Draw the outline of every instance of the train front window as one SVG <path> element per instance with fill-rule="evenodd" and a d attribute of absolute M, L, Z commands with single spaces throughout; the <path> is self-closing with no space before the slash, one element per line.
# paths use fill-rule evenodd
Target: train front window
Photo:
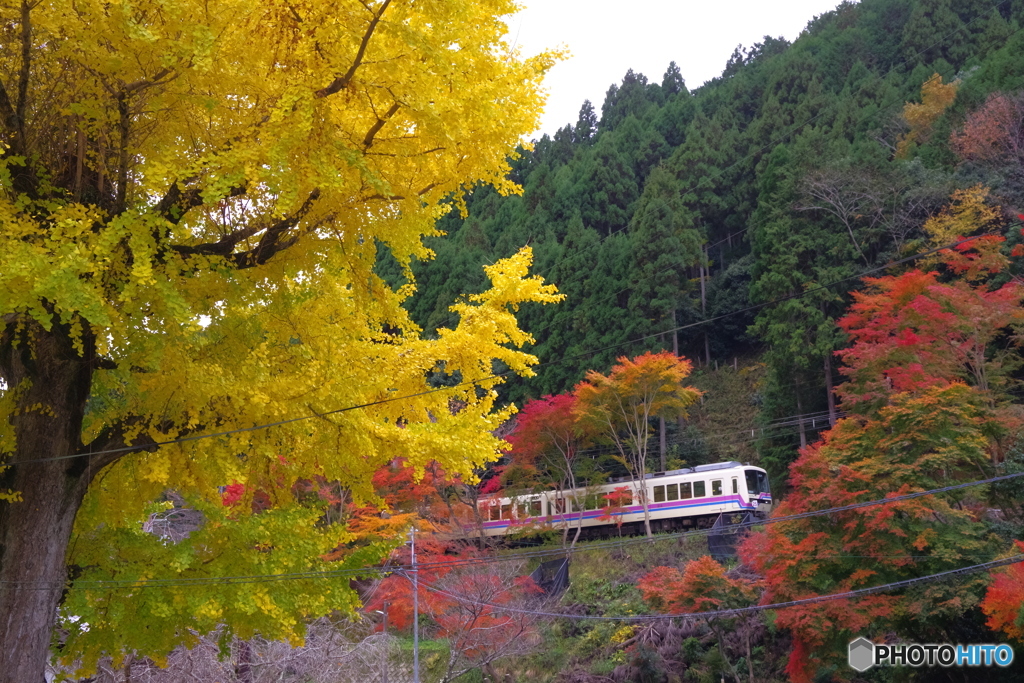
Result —
<path fill-rule="evenodd" d="M 753 495 L 764 493 L 770 493 L 767 477 L 765 473 L 752 470 L 747 470 L 745 473 L 748 494 Z"/>

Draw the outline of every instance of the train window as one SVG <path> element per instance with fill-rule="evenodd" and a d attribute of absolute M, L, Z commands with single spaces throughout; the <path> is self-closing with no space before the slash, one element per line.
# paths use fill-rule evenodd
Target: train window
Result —
<path fill-rule="evenodd" d="M 666 486 L 667 490 L 667 500 L 674 501 L 679 499 L 679 495 L 678 484 L 670 484 Z"/>
<path fill-rule="evenodd" d="M 738 491 L 738 481 L 736 477 L 732 478 L 732 493 L 737 495 Z"/>
<path fill-rule="evenodd" d="M 555 500 L 554 510 L 554 514 L 562 514 L 566 512 L 566 503 L 565 499 L 561 497 L 557 497 Z"/>
<path fill-rule="evenodd" d="M 711 486 L 712 496 L 721 496 L 723 492 L 722 480 L 711 480 Z"/>
<path fill-rule="evenodd" d="M 680 498 L 685 500 L 693 497 L 691 483 L 689 482 L 680 483 Z"/>
<path fill-rule="evenodd" d="M 531 517 L 537 517 L 541 516 L 542 511 L 541 500 L 534 500 L 529 503 L 529 513 Z"/>
<path fill-rule="evenodd" d="M 512 504 L 501 505 L 501 519 L 512 519 Z"/>
<path fill-rule="evenodd" d="M 585 501 L 585 505 L 587 510 L 598 510 L 601 506 L 602 500 L 599 494 L 591 494 L 586 497 Z"/>
<path fill-rule="evenodd" d="M 706 486 L 704 481 L 693 482 L 693 497 L 695 498 L 706 497 Z"/>
<path fill-rule="evenodd" d="M 665 502 L 665 486 L 654 486 L 654 502 Z"/>
<path fill-rule="evenodd" d="M 764 473 L 751 470 L 747 470 L 745 473 L 747 488 L 749 494 L 770 493 L 767 477 Z"/>

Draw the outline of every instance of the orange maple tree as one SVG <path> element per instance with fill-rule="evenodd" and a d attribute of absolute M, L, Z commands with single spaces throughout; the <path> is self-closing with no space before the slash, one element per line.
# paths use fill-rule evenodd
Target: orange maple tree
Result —
<path fill-rule="evenodd" d="M 747 607 L 757 603 L 763 584 L 761 580 L 729 575 L 723 567 L 709 556 L 703 556 L 698 559 L 687 563 L 682 573 L 675 567 L 658 567 L 643 577 L 638 584 L 644 598 L 653 608 L 671 614 L 681 614 L 711 612 Z M 724 632 L 732 627 L 737 618 L 725 615 L 706 619 L 716 636 L 720 653 L 734 678 L 738 681 L 739 677 L 730 657 L 724 641 Z M 743 630 L 746 649 L 745 653 L 750 682 L 754 681 L 754 670 L 749 628 Z M 742 619 L 756 619 L 756 616 L 747 616 Z"/>
<path fill-rule="evenodd" d="M 577 420 L 586 428 L 591 429 L 598 439 L 613 445 L 617 452 L 615 458 L 627 468 L 643 507 L 646 534 L 651 537 L 649 506 L 644 487 L 637 484 L 644 481 L 647 470 L 648 445 L 652 434 L 652 419 L 656 417 L 677 418 L 685 415 L 688 408 L 700 398 L 701 391 L 683 384 L 693 368 L 689 360 L 666 351 L 658 353 L 645 353 L 632 359 L 621 357 L 607 376 L 592 370 L 587 373 L 585 381 L 575 386 Z"/>

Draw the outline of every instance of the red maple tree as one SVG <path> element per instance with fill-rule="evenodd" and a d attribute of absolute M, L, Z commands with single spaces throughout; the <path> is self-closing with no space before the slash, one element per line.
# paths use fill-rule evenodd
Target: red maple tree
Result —
<path fill-rule="evenodd" d="M 475 668 L 487 668 L 495 659 L 524 653 L 538 644 L 535 632 L 537 618 L 530 609 L 541 595 L 540 588 L 513 563 L 486 561 L 477 550 L 464 545 L 425 539 L 417 544 L 417 561 L 418 607 L 426 637 L 445 638 L 450 646 L 444 681 L 449 681 Z M 411 573 L 407 570 L 387 576 L 375 587 L 366 603 L 366 611 L 387 611 L 389 625 L 399 630 L 410 629 L 414 615 Z M 410 566 L 410 548 L 404 547 L 393 553 L 392 564 Z"/>
<path fill-rule="evenodd" d="M 853 343 L 840 353 L 849 382 L 839 388 L 848 417 L 839 421 L 819 442 L 803 449 L 790 470 L 791 494 L 772 512 L 779 517 L 827 509 L 931 489 L 988 475 L 1018 423 L 1006 392 L 1019 328 L 1024 321 L 1024 288 L 1015 282 L 993 287 L 983 277 L 972 277 L 961 264 L 982 262 L 1001 237 L 985 242 L 972 241 L 944 254 L 948 276 L 918 270 L 870 280 L 840 324 Z M 740 558 L 765 577 L 764 603 L 775 603 L 854 590 L 964 567 L 1000 551 L 981 515 L 984 505 L 970 499 L 977 491 L 919 498 L 777 523 L 748 537 L 740 547 Z M 883 593 L 777 610 L 776 624 L 791 631 L 795 645 L 786 671 L 794 682 L 810 682 L 824 669 L 841 664 L 847 642 L 860 635 L 871 637 L 893 632 L 923 643 L 935 638 L 943 626 L 979 604 L 986 578 L 974 575 L 955 585 L 939 582 L 912 587 L 899 594 Z M 999 272 L 998 258 L 987 261 Z"/>
<path fill-rule="evenodd" d="M 1001 631 L 1011 638 L 1024 642 L 1024 563 L 1016 563 L 994 573 L 993 579 L 981 604 L 981 609 L 988 616 L 987 625 L 994 631 Z M 1024 541 L 1014 541 L 1018 552 L 1024 552 Z"/>

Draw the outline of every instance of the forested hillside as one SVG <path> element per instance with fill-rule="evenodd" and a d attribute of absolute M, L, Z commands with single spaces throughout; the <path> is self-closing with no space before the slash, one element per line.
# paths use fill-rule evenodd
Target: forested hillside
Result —
<path fill-rule="evenodd" d="M 658 80 L 631 71 L 609 89 L 599 108 L 584 101 L 578 120 L 539 140 L 513 162 L 513 178 L 523 187 L 522 195 L 502 196 L 491 187 L 470 188 L 438 226 L 445 234 L 427 240 L 437 258 L 412 264 L 419 292 L 408 303 L 413 318 L 428 331 L 455 324 L 449 301 L 487 286 L 479 266 L 509 256 L 525 244 L 533 245 L 538 269 L 568 297 L 562 305 L 524 307 L 519 317 L 538 342 L 531 350 L 542 360 L 535 378 L 511 380 L 505 398 L 516 401 L 570 390 L 589 368 L 606 370 L 617 356 L 655 349 L 677 350 L 706 368 L 758 355 L 768 368 L 755 396 L 762 425 L 815 414 L 782 437 L 757 443 L 762 461 L 780 480 L 798 445 L 836 418 L 831 389 L 841 382 L 831 356 L 848 341 L 835 322 L 849 304 L 860 274 L 884 274 L 878 267 L 920 251 L 929 243 L 923 224 L 949 202 L 953 190 L 983 184 L 1005 218 L 1024 205 L 1024 181 L 1019 154 L 974 155 L 950 140 L 995 92 L 1017 94 L 1024 86 L 1024 3 L 1018 1 L 864 0 L 815 18 L 794 43 L 769 37 L 749 48 L 737 48 L 719 77 L 691 91 L 673 62 Z M 402 281 L 396 264 L 385 258 L 379 269 L 395 283 Z M 681 442 L 686 436 L 672 423 L 668 442 Z"/>

